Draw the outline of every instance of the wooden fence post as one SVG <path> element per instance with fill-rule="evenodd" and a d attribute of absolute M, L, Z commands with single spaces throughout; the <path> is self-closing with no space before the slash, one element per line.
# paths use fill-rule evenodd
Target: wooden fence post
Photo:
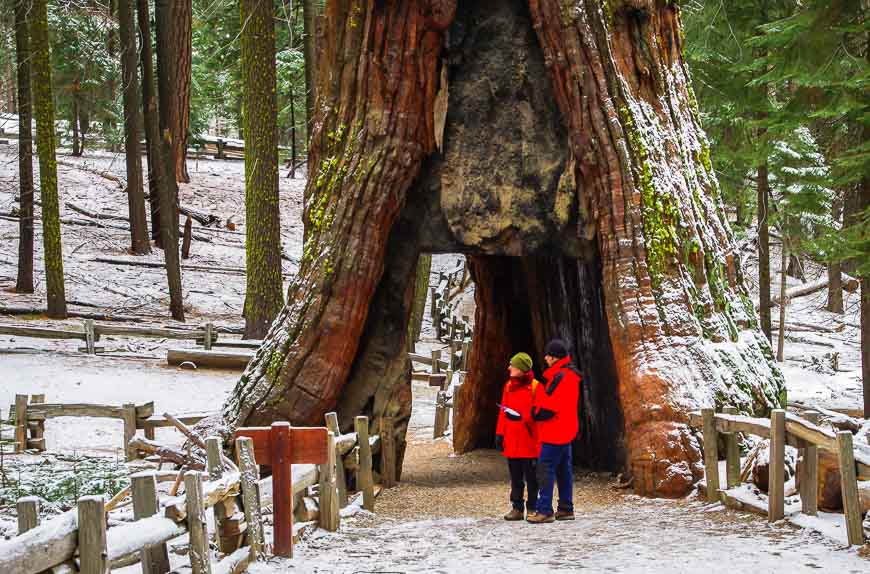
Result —
<path fill-rule="evenodd" d="M 465 340 L 462 345 L 462 357 L 460 370 L 465 371 L 467 370 L 468 361 L 471 347 L 471 340 Z"/>
<path fill-rule="evenodd" d="M 84 496 L 79 499 L 77 504 L 78 512 L 78 542 L 80 561 L 79 574 L 106 574 L 109 570 L 107 556 L 106 523 L 103 496 Z"/>
<path fill-rule="evenodd" d="M 839 431 L 837 435 L 837 441 L 838 457 L 843 503 L 847 529 L 848 543 L 852 545 L 862 545 L 864 541 L 861 512 L 858 497 L 857 482 L 853 446 L 853 438 L 850 431 Z"/>
<path fill-rule="evenodd" d="M 335 469 L 337 489 L 338 503 L 339 508 L 345 508 L 348 502 L 346 473 L 342 456 L 336 451 L 336 456 Z M 340 429 L 337 417 L 337 413 L 333 412 L 325 413 L 325 419 L 327 428 L 333 435 L 337 439 L 340 435 Z"/>
<path fill-rule="evenodd" d="M 441 353 L 442 353 L 440 349 L 433 349 L 431 352 L 431 357 L 432 361 L 431 368 L 431 374 L 440 374 L 440 363 Z"/>
<path fill-rule="evenodd" d="M 155 515 L 158 511 L 158 499 L 156 483 L 156 472 L 141 472 L 132 475 L 131 479 L 134 519 L 138 520 Z M 166 543 L 145 547 L 140 554 L 143 574 L 166 574 L 170 569 L 167 547 Z"/>
<path fill-rule="evenodd" d="M 359 446 L 359 463 L 357 473 L 357 487 L 363 494 L 363 508 L 370 511 L 374 511 L 374 489 L 372 469 L 372 456 L 371 447 L 369 441 L 369 421 L 367 416 L 357 416 L 355 419 L 355 427 L 357 434 Z"/>
<path fill-rule="evenodd" d="M 241 537 L 238 533 L 239 527 L 238 521 L 233 522 L 232 517 L 236 510 L 233 499 L 227 499 L 216 503 L 213 508 L 215 525 L 215 535 L 220 551 L 225 554 L 231 553 L 240 547 Z M 222 455 L 222 440 L 218 437 L 208 437 L 206 441 L 207 461 L 207 468 L 210 481 L 220 480 L 223 476 L 224 465 Z"/>
<path fill-rule="evenodd" d="M 193 574 L 211 574 L 211 567 L 207 527 L 203 503 L 203 497 L 202 476 L 200 472 L 194 471 L 187 471 L 184 476 L 186 507 L 188 528 L 190 544 L 190 561 Z"/>
<path fill-rule="evenodd" d="M 18 534 L 21 535 L 39 525 L 39 499 L 35 496 L 27 496 L 19 499 L 16 504 L 16 508 L 18 525 Z"/>
<path fill-rule="evenodd" d="M 96 338 L 95 333 L 94 323 L 93 319 L 84 319 L 84 329 L 85 347 L 86 353 L 91 355 L 95 354 L 95 342 Z"/>
<path fill-rule="evenodd" d="M 818 494 L 818 450 L 817 446 L 813 445 L 803 449 L 803 459 L 801 467 L 801 480 L 800 495 L 802 506 L 802 513 L 815 516 L 818 512 L 817 500 Z M 807 411 L 801 416 L 811 423 L 816 424 L 819 418 L 819 413 L 815 411 Z"/>
<path fill-rule="evenodd" d="M 336 453 L 335 436 L 331 433 L 327 433 L 327 461 L 320 466 L 320 473 L 319 490 L 320 500 L 319 525 L 327 531 L 333 532 L 338 530 L 340 523 L 340 517 L 336 484 Z"/>
<path fill-rule="evenodd" d="M 240 471 L 240 478 L 250 551 L 251 560 L 255 560 L 262 554 L 264 545 L 264 535 L 259 494 L 259 469 L 255 459 L 253 439 L 249 437 L 238 437 L 236 441 L 236 453 L 237 461 Z"/>
<path fill-rule="evenodd" d="M 15 434 L 15 453 L 23 453 L 27 447 L 27 412 L 28 396 L 25 394 L 17 394 L 15 398 L 16 429 Z"/>
<path fill-rule="evenodd" d="M 708 501 L 713 502 L 717 501 L 721 498 L 719 492 L 720 486 L 718 464 L 718 449 L 717 447 L 718 435 L 715 424 L 715 412 L 713 408 L 704 408 L 702 411 L 704 447 L 703 449 L 705 468 L 707 496 Z"/>
<path fill-rule="evenodd" d="M 134 438 L 136 431 L 136 408 L 135 404 L 129 403 L 123 405 L 124 444 L 124 448 L 126 455 L 126 460 L 130 461 L 138 458 L 138 453 L 136 448 L 130 445 L 130 441 Z"/>
<path fill-rule="evenodd" d="M 436 400 L 435 415 L 433 427 L 433 440 L 444 436 L 449 423 L 448 415 L 449 411 L 446 405 L 447 400 L 445 391 L 439 390 L 436 396 Z"/>
<path fill-rule="evenodd" d="M 212 344 L 214 325 L 210 322 L 205 325 L 204 348 L 206 350 L 212 350 Z"/>
<path fill-rule="evenodd" d="M 770 455 L 769 459 L 768 516 L 769 523 L 780 520 L 784 517 L 785 451 L 786 432 L 785 427 L 785 411 L 781 409 L 772 409 L 770 417 Z"/>
<path fill-rule="evenodd" d="M 738 433 L 733 432 L 729 433 L 725 433 L 726 439 L 726 483 L 728 489 L 738 486 L 740 482 L 740 452 L 738 440 Z M 728 414 L 736 415 L 737 411 L 736 407 L 723 407 L 723 413 Z"/>
<path fill-rule="evenodd" d="M 382 483 L 384 488 L 392 488 L 396 483 L 397 470 L 396 465 L 396 449 L 394 431 L 394 421 L 393 417 L 383 416 L 380 421 L 380 445 L 381 475 Z"/>
<path fill-rule="evenodd" d="M 28 423 L 30 432 L 33 439 L 34 439 L 37 450 L 42 451 L 46 451 L 45 438 L 45 420 L 33 421 L 32 425 Z M 30 400 L 30 404 L 41 404 L 45 403 L 45 394 L 32 394 Z"/>

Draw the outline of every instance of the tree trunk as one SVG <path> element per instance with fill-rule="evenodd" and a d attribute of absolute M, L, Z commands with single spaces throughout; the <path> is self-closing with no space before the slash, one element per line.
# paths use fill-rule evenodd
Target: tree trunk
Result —
<path fill-rule="evenodd" d="M 770 280 L 769 233 L 769 222 L 768 218 L 769 212 L 768 202 L 769 194 L 769 176 L 768 165 L 765 160 L 758 168 L 757 196 L 758 244 L 759 265 L 758 269 L 759 287 L 759 310 L 761 329 L 772 343 L 770 300 L 771 285 Z"/>
<path fill-rule="evenodd" d="M 72 155 L 79 158 L 82 154 L 82 148 L 79 130 L 79 100 L 78 93 L 74 90 L 72 101 L 72 114 L 70 122 L 73 130 Z"/>
<path fill-rule="evenodd" d="M 758 415 L 784 402 L 784 383 L 767 340 L 760 334 L 722 205 L 682 57 L 678 8 L 672 3 L 615 6 L 605 14 L 597 1 L 487 0 L 471 3 L 422 0 L 390 3 L 337 1 L 327 4 L 317 78 L 318 115 L 310 145 L 310 174 L 305 194 L 305 244 L 300 269 L 289 289 L 288 302 L 223 408 L 223 421 L 231 427 L 289 420 L 296 424 L 320 424 L 325 411 L 337 408 L 342 428 L 349 428 L 354 414 L 393 415 L 404 424 L 411 409 L 407 341 L 418 253 L 467 251 L 479 293 L 472 353 L 456 416 L 455 447 L 460 451 L 484 445 L 494 432 L 495 404 L 510 351 L 527 348 L 540 358 L 546 338 L 568 336 L 587 375 L 581 405 L 593 405 L 577 448 L 594 448 L 602 465 L 625 466 L 634 458 L 653 456 L 659 495 L 684 496 L 701 472 L 699 443 L 687 423 L 688 412 L 704 405 L 731 404 Z M 447 97 L 445 62 L 466 76 L 458 95 Z M 447 122 L 443 154 L 433 154 L 442 119 Z M 458 19 L 445 49 L 444 32 L 456 13 Z M 485 54 L 462 45 L 491 43 Z M 488 60 L 505 56 L 507 65 L 488 67 Z"/>
<path fill-rule="evenodd" d="M 420 338 L 426 303 L 429 295 L 429 283 L 431 268 L 432 258 L 431 254 L 421 254 L 417 262 L 414 286 L 414 298 L 412 308 L 412 314 L 409 326 L 409 350 L 413 351 L 415 344 Z"/>
<path fill-rule="evenodd" d="M 787 269 L 790 256 L 788 242 L 785 237 L 785 233 L 783 230 L 783 237 L 781 249 L 780 277 L 779 308 L 779 322 L 777 342 L 777 361 L 781 363 L 784 362 L 784 346 L 786 326 L 786 309 L 788 305 L 787 288 L 787 278 L 789 275 Z M 787 226 L 785 224 L 782 227 L 784 230 Z"/>
<path fill-rule="evenodd" d="M 283 306 L 278 178 L 278 142 L 277 119 L 274 5 L 272 0 L 241 0 L 240 8 L 242 28 L 241 43 L 244 109 L 243 123 L 246 136 L 245 155 L 246 251 L 246 294 L 244 310 L 245 322 L 245 339 L 263 339 Z"/>
<path fill-rule="evenodd" d="M 37 147 L 40 169 L 40 187 L 42 208 L 44 261 L 47 297 L 47 315 L 53 318 L 66 318 L 67 312 L 65 297 L 62 246 L 60 222 L 54 126 L 54 106 L 52 96 L 52 80 L 46 0 L 33 0 L 30 16 L 32 51 L 32 75 L 33 101 L 37 131 Z"/>
<path fill-rule="evenodd" d="M 34 261 L 34 187 L 32 157 L 32 115 L 30 77 L 31 73 L 31 58 L 28 24 L 28 17 L 31 7 L 31 0 L 15 0 L 15 30 L 19 127 L 19 178 L 20 204 L 18 265 L 16 291 L 22 293 L 32 293 L 34 289 L 33 269 Z"/>
<path fill-rule="evenodd" d="M 186 164 L 189 118 L 191 71 L 192 27 L 192 0 L 157 0 L 155 4 L 157 45 L 158 84 L 161 133 L 169 133 L 173 165 L 176 181 L 186 183 L 190 181 Z M 176 216 L 174 225 L 177 229 L 178 223 Z"/>
<path fill-rule="evenodd" d="M 133 0 L 120 0 L 118 4 L 119 38 L 122 47 L 121 58 L 123 81 L 123 104 L 128 206 L 131 231 L 131 252 L 135 254 L 147 254 L 151 252 L 148 234 L 143 185 L 139 129 L 140 121 L 138 93 L 139 87 L 137 65 L 138 53 L 136 42 Z"/>
<path fill-rule="evenodd" d="M 142 88 L 144 130 L 148 168 L 149 201 L 151 220 L 151 239 L 155 241 L 155 247 L 162 248 L 160 207 L 160 195 L 158 183 L 163 171 L 163 163 L 159 149 L 159 118 L 155 93 L 155 83 L 153 63 L 154 59 L 152 46 L 148 0 L 137 0 L 137 11 L 139 34 L 139 44 L 141 48 Z"/>
<path fill-rule="evenodd" d="M 827 267 L 828 281 L 828 294 L 826 307 L 828 311 L 841 314 L 844 314 L 844 307 L 842 283 L 842 266 L 840 261 L 833 261 L 828 263 Z M 832 203 L 832 218 L 835 224 L 842 224 L 842 196 L 836 191 Z"/>
<path fill-rule="evenodd" d="M 307 128 L 306 132 L 310 138 L 312 134 L 315 111 L 317 76 L 317 21 L 319 13 L 318 1 L 314 0 L 303 0 L 303 47 L 306 94 L 306 122 Z"/>
<path fill-rule="evenodd" d="M 297 161 L 297 134 L 295 114 L 295 99 L 291 90 L 289 97 L 290 117 L 291 127 L 290 131 L 291 147 L 291 158 L 289 174 L 288 174 L 291 179 L 295 179 L 295 172 Z"/>

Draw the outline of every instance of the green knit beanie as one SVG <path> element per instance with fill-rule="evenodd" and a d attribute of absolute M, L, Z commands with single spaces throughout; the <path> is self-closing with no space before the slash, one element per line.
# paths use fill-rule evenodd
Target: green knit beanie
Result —
<path fill-rule="evenodd" d="M 510 361 L 510 365 L 523 371 L 523 372 L 527 372 L 531 370 L 533 365 L 532 359 L 527 353 L 521 352 L 512 357 Z"/>

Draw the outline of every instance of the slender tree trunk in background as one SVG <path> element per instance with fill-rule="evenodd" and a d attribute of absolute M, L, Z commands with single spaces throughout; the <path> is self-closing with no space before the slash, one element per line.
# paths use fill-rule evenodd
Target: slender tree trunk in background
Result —
<path fill-rule="evenodd" d="M 163 162 L 159 147 L 160 138 L 159 117 L 155 92 L 154 64 L 148 0 L 137 0 L 137 14 L 139 33 L 139 44 L 141 48 L 142 90 L 144 130 L 148 168 L 149 201 L 151 220 L 151 237 L 157 248 L 162 248 L 160 206 L 160 195 L 158 182 L 163 172 Z"/>
<path fill-rule="evenodd" d="M 168 130 L 164 130 L 160 156 L 163 161 L 163 171 L 158 181 L 160 196 L 161 235 L 167 274 L 167 280 L 170 297 L 170 312 L 173 319 L 180 321 L 184 321 L 182 282 L 180 264 L 177 192 L 177 183 L 172 175 L 175 163 L 172 154 L 171 137 Z"/>
<path fill-rule="evenodd" d="M 841 314 L 844 314 L 844 307 L 842 283 L 842 266 L 840 261 L 833 261 L 828 263 L 827 267 L 828 283 L 828 294 L 826 307 L 828 311 Z M 835 223 L 842 223 L 842 209 L 843 205 L 842 196 L 839 191 L 835 191 L 835 196 L 832 202 L 832 218 Z"/>
<path fill-rule="evenodd" d="M 157 47 L 158 85 L 161 134 L 169 130 L 173 165 L 176 181 L 186 183 L 190 181 L 186 161 L 188 135 L 191 77 L 192 37 L 192 0 L 155 0 Z M 175 227 L 179 223 L 176 216 Z"/>
<path fill-rule="evenodd" d="M 89 102 L 84 98 L 82 92 L 78 92 L 79 96 L 77 111 L 80 139 L 80 144 L 79 155 L 83 155 L 86 145 L 86 137 L 90 130 L 90 116 L 91 110 L 89 106 Z"/>
<path fill-rule="evenodd" d="M 30 14 L 32 50 L 32 74 L 33 102 L 37 128 L 37 147 L 40 169 L 40 185 L 42 208 L 44 262 L 46 281 L 48 316 L 54 318 L 66 318 L 67 312 L 65 297 L 62 246 L 60 222 L 54 126 L 54 108 L 52 96 L 52 81 L 46 0 L 34 0 Z"/>
<path fill-rule="evenodd" d="M 248 339 L 261 339 L 265 337 L 273 321 L 283 306 L 278 181 L 278 147 L 275 50 L 276 46 L 274 0 L 240 0 L 241 28 L 241 64 L 243 85 L 245 149 L 246 257 L 246 294 L 244 308 L 245 325 L 244 336 Z"/>
<path fill-rule="evenodd" d="M 864 406 L 864 417 L 870 420 L 870 272 L 866 271 L 860 275 L 861 286 L 860 290 L 861 296 L 860 314 L 862 371 Z M 860 184 L 860 199 L 861 213 L 865 213 L 870 207 L 870 176 L 865 175 Z M 865 142 L 870 138 L 870 128 L 865 127 Z M 868 267 L 865 262 L 864 268 Z"/>
<path fill-rule="evenodd" d="M 317 0 L 303 0 L 303 27 L 304 31 L 303 46 L 306 94 L 306 120 L 308 140 L 311 136 L 313 131 L 312 125 L 314 120 L 316 97 L 317 73 L 317 32 L 316 28 L 319 9 Z M 313 173 L 311 165 L 309 163 L 309 173 Z"/>
<path fill-rule="evenodd" d="M 416 270 L 414 288 L 414 298 L 412 306 L 412 315 L 409 324 L 408 344 L 409 350 L 413 352 L 415 348 L 415 343 L 419 340 L 421 332 L 425 309 L 429 293 L 429 283 L 432 258 L 431 254 L 421 254 L 418 259 Z"/>
<path fill-rule="evenodd" d="M 32 293 L 34 289 L 33 271 L 34 259 L 34 205 L 33 201 L 34 187 L 32 157 L 32 115 L 30 77 L 31 72 L 29 32 L 27 19 L 31 6 L 31 0 L 15 0 L 15 28 L 19 129 L 19 180 L 20 204 L 18 265 L 16 291 L 22 293 Z"/>
<path fill-rule="evenodd" d="M 121 44 L 121 58 L 123 82 L 123 98 L 128 207 L 131 230 L 131 251 L 135 254 L 147 254 L 151 252 L 148 233 L 143 185 L 139 129 L 140 124 L 139 103 L 139 86 L 137 65 L 138 55 L 136 40 L 134 10 L 133 3 L 137 0 L 118 0 L 119 39 Z"/>
<path fill-rule="evenodd" d="M 79 130 L 79 100 L 77 92 L 74 92 L 72 100 L 72 116 L 70 121 L 73 133 L 72 155 L 78 157 L 82 155 L 82 148 Z"/>
<path fill-rule="evenodd" d="M 769 191 L 769 176 L 768 165 L 765 160 L 758 168 L 757 194 L 758 242 L 759 265 L 758 269 L 759 291 L 759 303 L 760 325 L 768 340 L 772 342 L 770 298 L 771 288 L 770 273 L 768 203 Z"/>
<path fill-rule="evenodd" d="M 291 179 L 295 179 L 295 173 L 297 158 L 297 135 L 295 115 L 295 99 L 291 90 L 289 97 L 291 129 L 291 163 L 288 175 Z"/>
<path fill-rule="evenodd" d="M 786 309 L 788 305 L 787 292 L 787 278 L 788 276 L 787 267 L 789 259 L 789 249 L 788 242 L 785 237 L 785 231 L 783 235 L 781 250 L 780 279 L 779 302 L 779 324 L 777 342 L 777 361 L 781 363 L 784 362 L 784 345 L 786 325 Z M 783 225 L 783 230 L 788 226 Z"/>

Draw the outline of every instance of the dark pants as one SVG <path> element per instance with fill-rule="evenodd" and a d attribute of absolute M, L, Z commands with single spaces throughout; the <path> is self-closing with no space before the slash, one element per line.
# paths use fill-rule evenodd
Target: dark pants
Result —
<path fill-rule="evenodd" d="M 553 499 L 554 485 L 558 483 L 558 510 L 562 511 L 573 512 L 573 483 L 572 444 L 558 445 L 543 443 L 538 464 L 538 476 L 540 488 L 536 511 L 540 514 L 551 515 L 553 511 L 552 503 Z"/>
<path fill-rule="evenodd" d="M 527 490 L 526 510 L 532 511 L 535 509 L 538 497 L 538 482 L 536 472 L 536 459 L 526 458 L 507 458 L 511 484 L 510 499 L 514 509 L 522 511 L 524 507 L 524 486 Z"/>

